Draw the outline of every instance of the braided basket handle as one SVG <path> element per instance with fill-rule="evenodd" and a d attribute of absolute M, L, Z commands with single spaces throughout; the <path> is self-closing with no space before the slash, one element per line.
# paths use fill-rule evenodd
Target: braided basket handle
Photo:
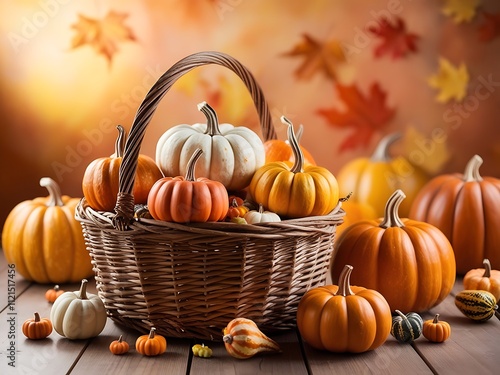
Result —
<path fill-rule="evenodd" d="M 250 71 L 234 58 L 225 53 L 209 51 L 192 54 L 178 61 L 162 75 L 150 89 L 138 109 L 135 117 L 126 143 L 122 162 L 119 173 L 119 189 L 113 222 L 115 229 L 126 230 L 134 215 L 134 199 L 132 195 L 140 147 L 147 127 L 160 101 L 173 84 L 182 76 L 194 68 L 205 65 L 216 64 L 228 68 L 238 75 L 249 91 L 259 115 L 262 134 L 265 140 L 276 139 L 276 134 L 272 123 L 268 106 L 261 89 Z"/>

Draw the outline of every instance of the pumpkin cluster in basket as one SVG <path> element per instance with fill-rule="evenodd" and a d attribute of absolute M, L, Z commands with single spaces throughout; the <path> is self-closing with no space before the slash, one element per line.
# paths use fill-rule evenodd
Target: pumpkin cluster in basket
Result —
<path fill-rule="evenodd" d="M 206 116 L 206 124 L 178 125 L 167 130 L 158 140 L 155 161 L 139 153 L 135 173 L 133 195 L 135 207 L 147 208 L 149 214 L 153 219 L 170 222 L 183 223 L 227 221 L 252 224 L 266 222 L 279 221 L 283 218 L 295 218 L 326 215 L 337 206 L 339 199 L 339 188 L 336 178 L 328 169 L 316 165 L 312 156 L 306 151 L 308 158 L 304 158 L 304 148 L 300 147 L 291 122 L 283 116 L 281 120 L 288 128 L 287 142 L 275 140 L 262 141 L 258 135 L 247 127 L 228 124 L 219 124 L 218 117 L 214 109 L 204 102 L 198 105 L 198 109 Z M 119 133 L 113 155 L 95 160 L 88 166 L 83 177 L 82 190 L 88 205 L 96 211 L 114 211 L 119 193 L 119 175 L 123 160 L 123 153 L 126 146 L 123 127 L 118 126 Z"/>

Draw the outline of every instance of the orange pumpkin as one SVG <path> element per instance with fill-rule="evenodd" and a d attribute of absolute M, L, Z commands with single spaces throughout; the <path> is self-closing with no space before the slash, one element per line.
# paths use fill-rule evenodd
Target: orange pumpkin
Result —
<path fill-rule="evenodd" d="M 436 314 L 433 319 L 425 321 L 423 324 L 423 336 L 432 342 L 441 343 L 445 341 L 450 337 L 451 333 L 451 327 L 449 323 L 445 321 L 439 320 L 439 314 Z"/>
<path fill-rule="evenodd" d="M 151 327 L 149 335 L 142 335 L 137 338 L 135 346 L 136 347 L 136 351 L 143 355 L 148 356 L 157 356 L 164 353 L 167 349 L 167 343 L 166 338 L 156 333 L 156 327 Z"/>
<path fill-rule="evenodd" d="M 444 300 L 453 287 L 456 275 L 453 249 L 446 237 L 440 230 L 430 224 L 398 217 L 398 208 L 405 195 L 401 190 L 396 190 L 387 202 L 385 217 L 380 219 L 358 222 L 346 228 L 336 241 L 331 266 L 332 281 L 338 278 L 345 264 L 351 264 L 357 271 L 351 281 L 356 284 L 379 291 L 387 300 L 392 310 L 421 312 L 437 305 Z"/>
<path fill-rule="evenodd" d="M 395 190 L 402 189 L 408 198 L 402 204 L 400 210 L 402 216 L 407 217 L 413 200 L 422 186 L 428 181 L 428 176 L 419 167 L 412 165 L 405 157 L 390 157 L 388 148 L 401 136 L 397 134 L 390 134 L 382 139 L 371 156 L 357 158 L 345 164 L 336 175 L 340 188 L 340 195 L 345 196 L 352 192 L 352 201 L 373 207 L 377 217 L 384 216 L 384 204 Z"/>
<path fill-rule="evenodd" d="M 277 139 L 271 139 L 264 142 L 264 147 L 266 159 L 265 160 L 266 163 L 278 161 L 286 161 L 295 162 L 295 157 L 289 139 L 285 141 Z M 300 146 L 301 149 L 304 156 L 304 163 L 315 165 L 317 165 L 313 157 L 310 152 L 305 149 L 304 147 Z M 296 135 L 297 140 L 300 144 L 300 139 L 303 132 L 303 125 L 300 125 Z"/>
<path fill-rule="evenodd" d="M 339 197 L 339 188 L 336 178 L 328 169 L 304 163 L 304 158 L 294 134 L 293 124 L 287 119 L 282 116 L 281 120 L 288 125 L 289 138 L 295 157 L 295 162 L 275 162 L 267 163 L 256 171 L 249 186 L 249 192 L 254 202 L 261 204 L 269 210 L 277 214 L 281 217 L 292 218 L 321 215 L 330 213 L 338 203 Z"/>
<path fill-rule="evenodd" d="M 157 181 L 151 189 L 148 199 L 148 207 L 152 217 L 159 220 L 182 223 L 193 222 L 219 221 L 224 219 L 227 214 L 229 206 L 229 199 L 227 191 L 223 184 L 203 177 L 196 179 L 194 175 L 195 166 L 196 162 L 203 152 L 201 149 L 197 149 L 189 161 L 186 176 L 169 177 L 165 177 Z"/>
<path fill-rule="evenodd" d="M 227 214 L 226 219 L 231 220 L 231 219 L 240 217 L 241 219 L 249 210 L 249 208 L 243 204 L 245 203 L 243 199 L 237 196 L 232 195 L 230 196 L 229 197 L 229 208 Z"/>
<path fill-rule="evenodd" d="M 389 305 L 383 296 L 377 291 L 350 285 L 350 278 L 353 267 L 346 264 L 339 278 L 338 285 L 328 285 L 314 288 L 305 293 L 299 303 L 297 311 L 297 326 L 302 337 L 308 344 L 317 349 L 335 352 L 344 352 L 359 353 L 375 349 L 384 343 L 389 335 L 391 329 L 392 317 Z"/>
<path fill-rule="evenodd" d="M 473 269 L 467 272 L 463 279 L 463 283 L 464 289 L 471 290 L 484 290 L 489 292 L 494 295 L 495 299 L 500 302 L 500 271 L 491 269 L 491 265 L 488 259 L 483 259 L 483 268 Z"/>
<path fill-rule="evenodd" d="M 65 290 L 60 289 L 59 285 L 55 285 L 54 288 L 46 290 L 45 297 L 49 303 L 54 303 L 57 298 L 58 297 L 65 292 L 63 291 Z"/>
<path fill-rule="evenodd" d="M 83 278 L 90 277 L 94 274 L 92 268 L 91 259 L 85 245 L 81 225 L 74 217 L 76 207 L 81 199 L 62 195 L 58 184 L 50 178 L 42 178 L 39 183 L 49 191 L 49 197 L 40 197 L 19 203 L 9 214 L 4 224 L 2 235 L 2 246 L 7 262 L 16 266 L 16 271 L 26 279 L 39 283 L 59 284 L 79 281 Z"/>
<path fill-rule="evenodd" d="M 113 211 L 116 204 L 119 187 L 119 172 L 123 157 L 125 142 L 124 130 L 122 126 L 117 127 L 119 133 L 115 146 L 115 152 L 112 156 L 108 157 L 99 158 L 91 162 L 87 167 L 85 171 L 82 183 L 82 188 L 84 196 L 89 206 L 96 210 L 109 211 Z M 153 159 L 146 155 L 140 154 L 138 158 L 133 190 L 134 200 L 135 204 L 146 204 L 149 191 L 155 182 L 164 176 L 163 175 Z"/>
<path fill-rule="evenodd" d="M 128 343 L 124 341 L 122 335 L 120 335 L 118 339 L 111 342 L 109 346 L 109 349 L 111 353 L 116 355 L 120 355 L 124 354 L 128 352 L 130 347 Z"/>
<path fill-rule="evenodd" d="M 28 319 L 23 323 L 22 327 L 22 331 L 25 336 L 30 339 L 38 340 L 39 339 L 43 339 L 50 335 L 53 329 L 52 323 L 49 319 L 45 318 L 41 318 L 38 312 L 34 312 L 34 318 Z"/>
<path fill-rule="evenodd" d="M 483 259 L 489 259 L 493 268 L 500 268 L 500 252 L 497 247 L 500 242 L 500 188 L 500 179 L 489 177 L 482 177 L 479 173 L 479 168 L 482 163 L 481 156 L 475 155 L 468 163 L 463 174 L 445 174 L 434 178 L 423 187 L 413 203 L 409 218 L 427 222 L 439 228 L 447 237 L 451 243 L 455 253 L 457 274 L 463 275 L 471 269 L 481 267 Z"/>

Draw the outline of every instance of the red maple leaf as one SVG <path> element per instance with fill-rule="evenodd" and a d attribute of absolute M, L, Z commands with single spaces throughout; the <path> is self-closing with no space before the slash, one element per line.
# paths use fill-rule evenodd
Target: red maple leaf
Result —
<path fill-rule="evenodd" d="M 394 115 L 395 110 L 391 109 L 386 106 L 386 93 L 382 91 L 378 83 L 371 84 L 369 96 L 364 96 L 355 85 L 350 85 L 346 86 L 338 84 L 337 88 L 340 98 L 347 107 L 347 111 L 341 112 L 334 108 L 330 109 L 319 109 L 317 113 L 325 118 L 331 126 L 345 129 L 353 127 L 355 131 L 344 140 L 340 146 L 340 151 L 356 148 L 358 145 L 368 146 L 373 135 L 376 131 L 384 128 Z"/>
<path fill-rule="evenodd" d="M 408 53 L 417 51 L 417 47 L 416 43 L 419 38 L 419 36 L 415 34 L 407 32 L 405 23 L 401 18 L 397 17 L 395 19 L 395 24 L 390 23 L 388 19 L 384 18 L 380 19 L 378 26 L 369 27 L 368 30 L 383 40 L 375 49 L 374 52 L 375 57 L 379 58 L 385 54 L 391 54 L 393 59 L 401 58 L 407 55 Z"/>
<path fill-rule="evenodd" d="M 480 41 L 484 42 L 488 42 L 492 40 L 496 37 L 500 36 L 500 13 L 491 14 L 491 13 L 483 12 L 484 20 L 482 24 L 478 27 L 478 31 L 479 35 L 478 36 Z"/>

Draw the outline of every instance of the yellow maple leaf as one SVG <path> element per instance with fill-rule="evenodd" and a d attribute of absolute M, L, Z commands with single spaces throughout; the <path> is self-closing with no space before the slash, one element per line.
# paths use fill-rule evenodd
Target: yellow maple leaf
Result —
<path fill-rule="evenodd" d="M 402 148 L 402 155 L 409 160 L 412 165 L 419 168 L 430 175 L 436 175 L 441 171 L 450 158 L 450 154 L 447 145 L 447 136 L 442 129 L 435 128 L 431 133 L 431 136 L 427 137 L 423 133 L 411 126 L 409 126 L 406 130 L 401 142 Z"/>
<path fill-rule="evenodd" d="M 441 58 L 439 61 L 439 72 L 436 74 L 428 78 L 428 83 L 431 87 L 441 90 L 435 100 L 441 103 L 445 103 L 454 98 L 458 102 L 462 101 L 466 95 L 468 82 L 469 82 L 469 76 L 466 65 L 463 63 L 458 67 L 453 66 L 447 59 Z"/>
<path fill-rule="evenodd" d="M 98 54 L 102 54 L 111 62 L 113 56 L 118 50 L 118 43 L 129 40 L 134 41 L 135 37 L 131 29 L 124 25 L 124 21 L 129 15 L 113 11 L 109 11 L 107 15 L 102 19 L 95 19 L 79 14 L 79 18 L 77 22 L 71 26 L 76 32 L 71 43 L 71 48 L 77 48 L 86 45 L 93 47 Z"/>
<path fill-rule="evenodd" d="M 310 79 L 316 72 L 323 72 L 328 77 L 332 79 L 336 79 L 337 73 L 337 68 L 339 64 L 344 63 L 346 59 L 340 42 L 334 39 L 326 41 L 319 41 L 307 34 L 303 34 L 303 40 L 294 46 L 290 51 L 283 53 L 284 56 L 294 57 L 299 56 L 303 57 L 304 61 L 295 72 L 296 76 L 300 79 Z"/>
<path fill-rule="evenodd" d="M 452 18 L 455 23 L 469 22 L 475 17 L 476 13 L 476 8 L 480 5 L 480 0 L 445 0 L 442 10 L 445 15 Z"/>

